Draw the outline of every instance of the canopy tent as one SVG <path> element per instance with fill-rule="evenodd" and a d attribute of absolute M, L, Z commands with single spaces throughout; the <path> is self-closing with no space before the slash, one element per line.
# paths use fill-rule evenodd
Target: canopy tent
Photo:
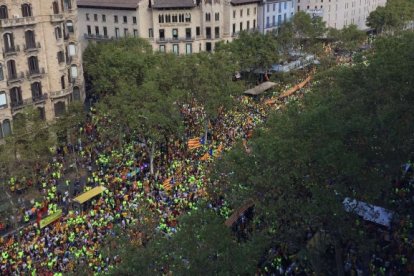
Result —
<path fill-rule="evenodd" d="M 228 227 L 231 227 L 248 209 L 254 206 L 254 204 L 253 200 L 249 200 L 243 205 L 234 211 L 232 215 L 225 221 L 225 225 Z"/>
<path fill-rule="evenodd" d="M 80 195 L 74 199 L 74 202 L 76 202 L 80 204 L 82 204 L 85 202 L 107 190 L 106 188 L 102 186 L 98 186 Z"/>
<path fill-rule="evenodd" d="M 39 226 L 41 228 L 43 228 L 52 223 L 58 219 L 62 216 L 62 210 L 60 209 L 59 208 L 56 212 L 41 220 L 40 219 Z"/>
<path fill-rule="evenodd" d="M 345 211 L 354 213 L 360 216 L 365 220 L 390 228 L 394 212 L 391 211 L 382 207 L 377 206 L 353 199 L 348 197 L 344 199 L 343 204 Z"/>
<path fill-rule="evenodd" d="M 244 94 L 249 95 L 259 95 L 266 91 L 267 90 L 272 88 L 277 85 L 276 84 L 276 83 L 268 81 L 266 82 L 264 82 L 259 85 L 245 91 Z"/>

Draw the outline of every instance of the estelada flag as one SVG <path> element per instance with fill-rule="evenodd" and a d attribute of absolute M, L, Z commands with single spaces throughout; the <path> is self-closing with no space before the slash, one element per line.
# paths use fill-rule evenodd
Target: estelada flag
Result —
<path fill-rule="evenodd" d="M 201 147 L 200 139 L 198 138 L 191 138 L 193 139 L 189 139 L 188 142 L 188 147 L 191 151 L 191 149 L 195 149 Z"/>
<path fill-rule="evenodd" d="M 223 149 L 223 145 L 221 143 L 216 150 L 214 152 L 214 157 L 216 157 L 220 156 L 221 153 Z"/>
<path fill-rule="evenodd" d="M 205 153 L 200 159 L 200 160 L 205 161 L 211 158 L 209 157 L 211 156 L 209 152 Z"/>
<path fill-rule="evenodd" d="M 163 186 L 166 191 L 170 191 L 171 189 L 171 184 L 170 184 L 172 177 L 168 177 L 170 178 L 165 179 L 163 183 Z"/>

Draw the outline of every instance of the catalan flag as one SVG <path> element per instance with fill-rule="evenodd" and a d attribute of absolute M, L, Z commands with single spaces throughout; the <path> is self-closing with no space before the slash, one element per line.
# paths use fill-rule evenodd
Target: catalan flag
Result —
<path fill-rule="evenodd" d="M 214 157 L 219 157 L 223 149 L 223 145 L 221 143 L 216 150 L 214 152 Z"/>
<path fill-rule="evenodd" d="M 211 155 L 210 152 L 208 152 L 204 154 L 200 159 L 200 160 L 204 161 L 209 160 Z"/>
<path fill-rule="evenodd" d="M 188 142 L 188 147 L 190 150 L 198 148 L 202 146 L 199 138 L 192 138 L 194 139 L 189 139 Z"/>
<path fill-rule="evenodd" d="M 164 190 L 169 191 L 172 189 L 171 184 L 172 177 L 168 177 L 170 178 L 165 179 L 163 183 Z"/>

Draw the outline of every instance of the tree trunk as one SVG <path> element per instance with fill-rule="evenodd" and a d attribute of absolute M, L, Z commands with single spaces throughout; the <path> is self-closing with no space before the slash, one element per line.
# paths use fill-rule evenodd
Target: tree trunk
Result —
<path fill-rule="evenodd" d="M 337 275 L 340 276 L 344 276 L 344 270 L 342 254 L 342 247 L 340 242 L 339 239 L 335 238 L 334 242 L 335 244 L 335 257 L 337 269 Z"/>
<path fill-rule="evenodd" d="M 153 175 L 154 175 L 154 163 L 153 165 L 155 150 L 155 142 L 152 142 L 151 148 L 150 151 L 150 174 Z"/>

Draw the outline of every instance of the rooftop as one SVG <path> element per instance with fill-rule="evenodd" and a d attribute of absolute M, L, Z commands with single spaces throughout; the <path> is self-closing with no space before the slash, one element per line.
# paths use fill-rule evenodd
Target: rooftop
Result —
<path fill-rule="evenodd" d="M 191 8 L 196 6 L 196 4 L 194 0 L 153 0 L 153 4 L 152 7 L 157 9 L 164 8 Z"/>
<path fill-rule="evenodd" d="M 136 9 L 140 0 L 77 0 L 77 6 L 80 7 L 85 7 L 104 8 L 108 8 L 129 9 Z"/>
<path fill-rule="evenodd" d="M 239 5 L 248 4 L 260 2 L 260 0 L 231 0 L 231 4 L 234 5 Z"/>

